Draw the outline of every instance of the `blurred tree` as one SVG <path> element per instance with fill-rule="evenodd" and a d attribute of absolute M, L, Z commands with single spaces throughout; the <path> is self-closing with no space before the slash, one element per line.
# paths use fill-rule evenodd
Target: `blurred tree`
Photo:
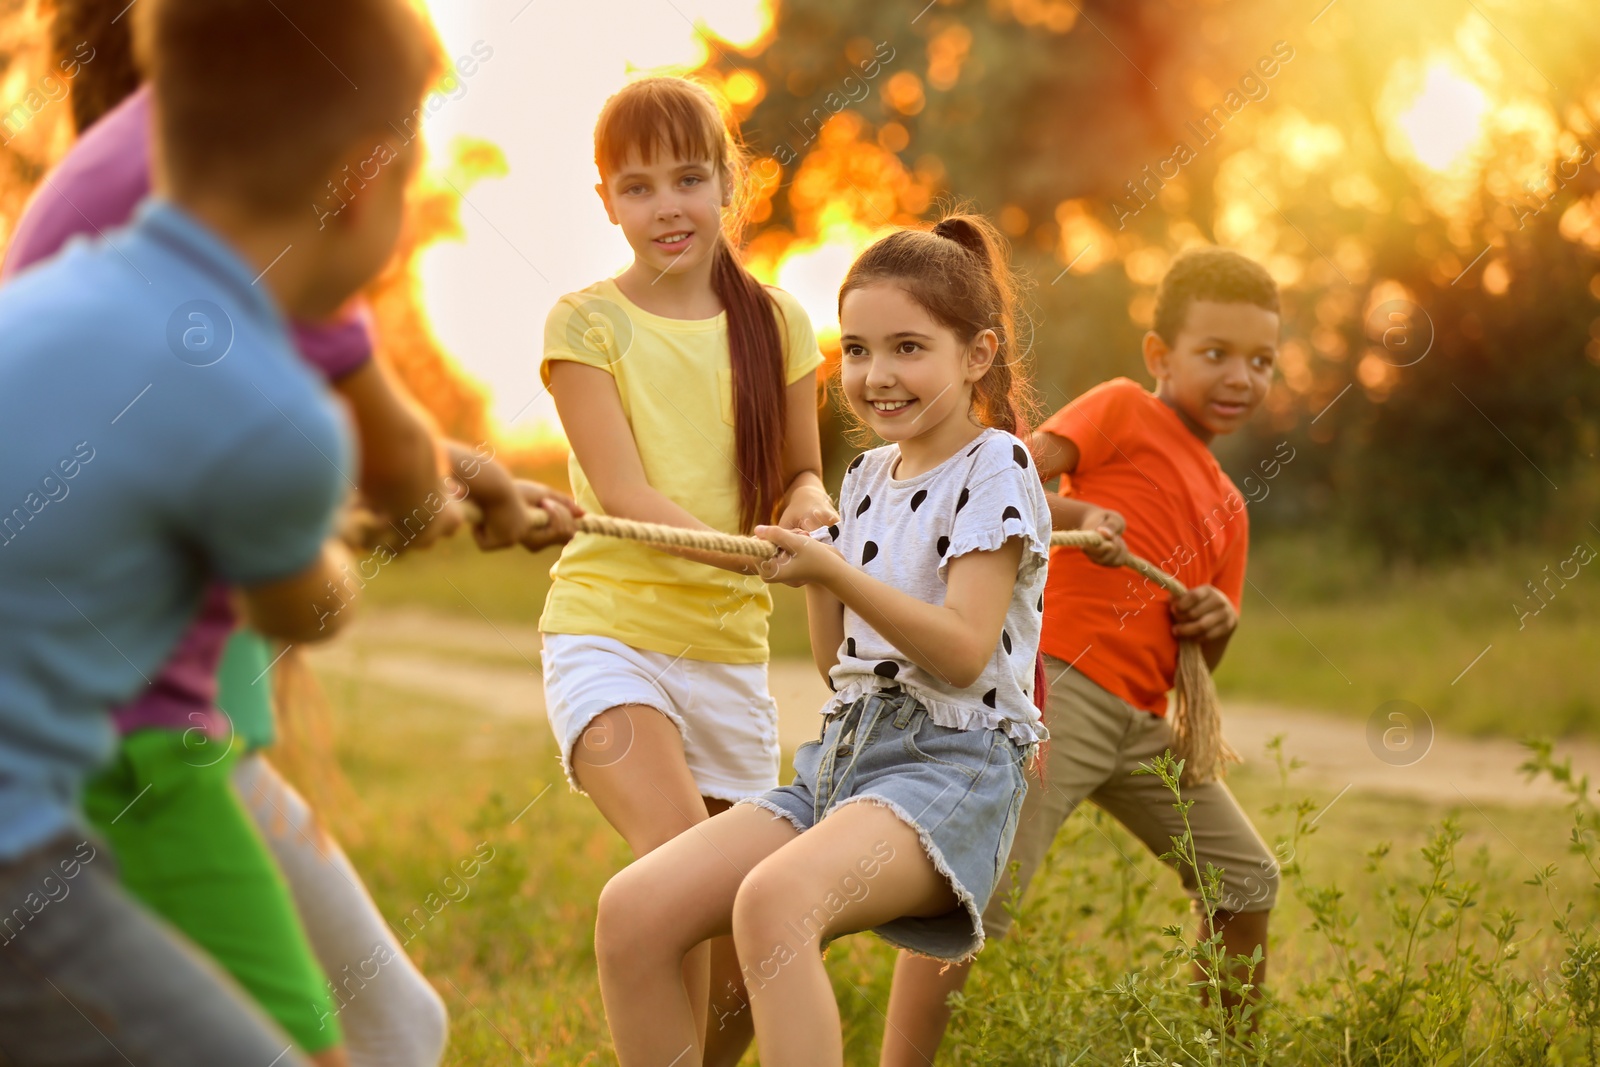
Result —
<path fill-rule="evenodd" d="M 770 44 L 754 56 L 720 49 L 706 74 L 731 86 L 764 187 L 751 217 L 760 225 L 751 252 L 771 264 L 831 240 L 858 245 L 875 229 L 925 218 L 937 198 L 965 198 L 1000 221 L 1032 279 L 1034 346 L 1043 398 L 1051 408 L 1115 373 L 1144 377 L 1136 350 L 1160 276 L 1174 253 L 1202 240 L 1233 246 L 1266 264 L 1285 290 L 1283 374 L 1264 416 L 1219 451 L 1235 477 L 1261 477 L 1263 463 L 1294 450 L 1254 510 L 1261 524 L 1342 524 L 1390 556 L 1443 556 L 1530 532 L 1560 499 L 1556 486 L 1600 484 L 1592 460 L 1600 430 L 1600 68 L 1600 23 L 1582 0 L 1528 7 L 1505 0 L 1278 2 L 1274 0 L 936 0 L 931 5 L 781 0 Z"/>
<path fill-rule="evenodd" d="M 9 242 L 12 228 L 33 188 L 72 136 L 70 108 L 55 105 L 60 93 L 46 91 L 42 78 L 51 73 L 54 61 L 49 44 L 51 10 L 40 0 L 0 0 L 0 89 L 5 95 L 0 98 L 0 247 Z"/>
<path fill-rule="evenodd" d="M 419 297 L 418 254 L 424 246 L 442 240 L 462 240 L 465 234 L 459 217 L 463 198 L 478 180 L 505 174 L 507 165 L 499 149 L 484 141 L 459 137 L 446 147 L 452 163 L 441 180 L 424 175 L 416 184 L 408 203 L 408 218 L 388 267 L 367 289 L 377 327 L 379 353 L 408 392 L 428 411 L 437 427 L 448 437 L 471 444 L 490 440 L 487 392 L 439 342 Z"/>

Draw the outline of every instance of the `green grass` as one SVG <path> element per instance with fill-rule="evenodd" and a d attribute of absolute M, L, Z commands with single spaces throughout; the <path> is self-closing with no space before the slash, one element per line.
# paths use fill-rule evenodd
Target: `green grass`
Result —
<path fill-rule="evenodd" d="M 1223 696 L 1338 712 L 1365 719 L 1384 701 L 1403 698 L 1422 706 L 1440 727 L 1478 734 L 1600 735 L 1600 696 L 1593 667 L 1600 634 L 1600 558 L 1582 568 L 1563 589 L 1552 582 L 1548 605 L 1519 628 L 1513 602 L 1534 605 L 1524 585 L 1570 557 L 1572 549 L 1523 548 L 1435 570 L 1390 569 L 1315 537 L 1263 538 L 1254 546 L 1241 626 L 1217 675 Z M 542 606 L 555 553 L 481 555 L 464 538 L 390 564 L 368 588 L 372 603 L 381 606 L 417 605 L 446 612 L 535 624 Z M 771 643 L 774 656 L 809 656 L 802 592 L 775 585 Z"/>
<path fill-rule="evenodd" d="M 1553 926 L 1571 900 L 1577 930 L 1591 929 L 1600 908 L 1583 863 L 1566 855 L 1572 816 L 1561 809 L 1453 808 L 1316 789 L 1307 796 L 1256 758 L 1230 782 L 1288 866 L 1274 923 L 1270 1005 L 1261 1029 L 1271 1051 L 1208 1053 L 1201 1036 L 1212 1021 L 1186 986 L 1182 962 L 1196 950 L 1167 929 L 1187 921 L 1177 879 L 1110 820 L 1086 808 L 1068 823 L 1020 913 L 1016 935 L 985 952 L 957 1016 L 942 1062 L 968 1064 L 1286 1063 L 1452 1065 L 1594 1063 L 1586 1049 L 1600 1020 L 1595 939 L 1565 941 Z M 366 680 L 361 685 L 330 675 L 336 751 L 359 800 L 327 809 L 385 915 L 407 932 L 407 950 L 440 989 L 452 1014 L 450 1065 L 613 1063 L 596 986 L 591 944 L 595 901 L 605 880 L 628 860 L 627 850 L 586 800 L 568 793 L 544 722 L 477 716 Z M 836 942 L 828 958 L 843 1016 L 849 1064 L 875 1064 L 894 956 L 870 934 Z M 1449 816 L 1459 821 L 1459 841 L 1441 843 L 1434 828 Z M 1496 940 L 1504 908 L 1522 916 L 1514 935 Z M 493 853 L 472 878 L 462 879 L 460 863 Z"/>
<path fill-rule="evenodd" d="M 1254 547 L 1241 624 L 1216 678 L 1223 695 L 1340 712 L 1363 718 L 1389 699 L 1406 699 L 1423 707 L 1439 726 L 1466 733 L 1563 736 L 1600 733 L 1600 691 L 1596 691 L 1595 652 L 1600 644 L 1600 560 L 1565 569 L 1577 575 L 1563 587 L 1552 579 L 1543 610 L 1520 621 L 1513 604 L 1538 607 L 1524 583 L 1543 580 L 1572 555 L 1573 549 L 1515 548 L 1484 558 L 1433 569 L 1385 568 L 1315 538 L 1266 539 Z"/>
<path fill-rule="evenodd" d="M 1235 772 L 1229 783 L 1286 863 L 1259 1047 L 1214 1042 L 1221 1025 L 1186 984 L 1186 962 L 1208 950 L 1184 939 L 1188 910 L 1174 876 L 1109 819 L 1087 808 L 1068 823 L 1019 915 L 1017 934 L 986 951 L 959 1006 L 942 1064 L 1296 1064 L 1485 1067 L 1490 1064 L 1593 1064 L 1600 1025 L 1600 897 L 1593 862 L 1568 854 L 1575 814 L 1558 808 L 1461 807 L 1286 785 L 1260 757 Z M 606 879 L 629 860 L 626 849 L 588 802 L 567 792 L 545 724 L 482 716 L 373 684 L 331 678 L 338 754 L 360 801 L 327 807 L 387 917 L 414 930 L 405 946 L 444 994 L 452 1015 L 451 1065 L 612 1063 L 591 957 L 594 903 Z M 1591 664 L 1600 640 L 1600 560 L 1582 571 L 1521 629 L 1511 603 L 1527 596 L 1524 584 L 1571 553 L 1528 548 L 1435 571 L 1387 569 L 1314 538 L 1260 539 L 1254 550 L 1243 625 L 1218 676 L 1225 696 L 1362 716 L 1392 697 L 1416 701 L 1443 727 L 1481 733 L 1596 733 L 1600 728 Z M 462 542 L 394 563 L 367 587 L 372 608 L 407 606 L 533 625 L 540 614 L 554 553 L 481 555 Z M 849 1064 L 875 1064 L 894 955 L 870 934 L 838 941 L 827 958 L 841 1007 Z M 777 586 L 772 643 L 775 655 L 807 655 L 802 595 Z M 443 880 L 487 847 L 494 855 L 465 885 L 467 896 L 441 906 Z M 1589 808 L 1576 837 L 1592 846 L 1597 821 Z"/>

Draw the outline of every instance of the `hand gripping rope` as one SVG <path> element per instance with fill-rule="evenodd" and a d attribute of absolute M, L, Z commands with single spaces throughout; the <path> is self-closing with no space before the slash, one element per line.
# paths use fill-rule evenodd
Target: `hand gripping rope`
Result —
<path fill-rule="evenodd" d="M 1241 759 L 1222 736 L 1218 695 L 1200 645 L 1196 640 L 1180 640 L 1171 723 L 1174 740 L 1173 753 L 1183 764 L 1182 783 L 1196 786 L 1224 776 L 1227 765 Z M 575 520 L 578 532 L 656 545 L 735 555 L 762 561 L 773 559 L 779 551 L 774 545 L 759 538 L 655 524 L 602 515 L 585 515 Z M 1145 559 L 1128 554 L 1122 563 L 1177 597 L 1188 591 L 1184 585 Z M 1101 535 L 1092 531 L 1058 531 L 1051 534 L 1051 547 L 1088 547 L 1103 542 Z M 357 513 L 354 524 L 346 527 L 345 539 L 370 545 L 372 535 L 382 529 L 370 513 Z M 549 525 L 549 515 L 539 508 L 529 509 L 534 527 Z M 481 522 L 481 513 L 468 501 L 462 505 L 468 522 Z"/>
<path fill-rule="evenodd" d="M 1241 762 L 1240 757 L 1222 736 L 1219 697 L 1198 640 L 1180 640 L 1175 686 L 1175 705 L 1171 713 L 1175 756 L 1184 763 L 1182 782 L 1191 785 L 1203 784 L 1224 776 L 1227 764 Z M 772 559 L 779 551 L 772 543 L 757 538 L 634 521 L 601 515 L 586 515 L 575 520 L 579 532 L 638 541 L 644 543 L 744 556 L 763 561 Z M 1186 586 L 1145 559 L 1128 554 L 1122 564 L 1161 586 L 1174 597 L 1187 592 Z M 1087 547 L 1103 542 L 1101 535 L 1092 531 L 1058 531 L 1051 534 L 1051 547 Z M 534 526 L 546 526 L 550 520 L 544 511 L 532 509 Z"/>

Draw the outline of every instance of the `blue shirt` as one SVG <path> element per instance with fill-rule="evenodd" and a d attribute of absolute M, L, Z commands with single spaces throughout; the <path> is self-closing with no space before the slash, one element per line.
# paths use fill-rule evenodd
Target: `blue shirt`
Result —
<path fill-rule="evenodd" d="M 313 564 L 346 487 L 351 459 L 348 429 L 326 388 L 297 355 L 285 321 L 249 266 L 215 234 L 174 204 L 154 199 L 104 241 L 75 241 L 59 256 L 0 289 L 0 861 L 15 857 L 74 826 L 81 783 L 112 753 L 114 737 L 107 711 L 141 692 L 194 618 L 208 582 L 218 578 L 246 587 L 288 578 Z"/>

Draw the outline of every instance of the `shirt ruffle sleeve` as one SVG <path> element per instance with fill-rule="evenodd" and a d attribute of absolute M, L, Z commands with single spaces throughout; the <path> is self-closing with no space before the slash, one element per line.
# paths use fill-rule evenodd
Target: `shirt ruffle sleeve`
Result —
<path fill-rule="evenodd" d="M 981 451 L 968 485 L 961 490 L 947 544 L 941 553 L 937 576 L 946 581 L 949 561 L 971 552 L 997 550 L 1012 538 L 1022 538 L 1025 550 L 1019 569 L 1019 580 L 1028 581 L 1039 569 L 1048 566 L 1049 542 L 1048 508 L 1036 468 L 1027 448 L 1015 437 L 995 435 Z"/>

